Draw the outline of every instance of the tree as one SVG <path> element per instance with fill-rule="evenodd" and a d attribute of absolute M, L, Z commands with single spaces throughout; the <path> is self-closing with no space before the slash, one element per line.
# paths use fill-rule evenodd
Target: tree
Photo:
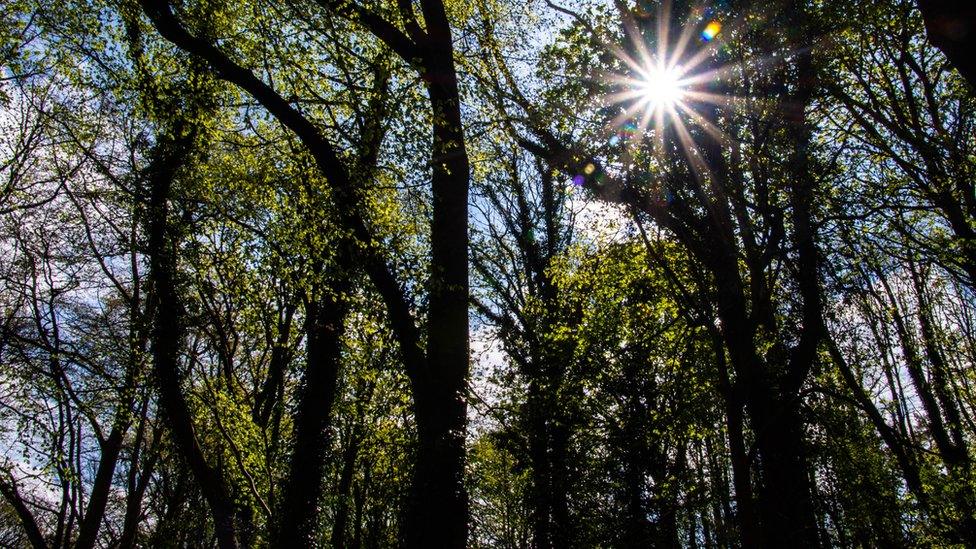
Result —
<path fill-rule="evenodd" d="M 467 215 L 468 163 L 460 114 L 460 99 L 454 66 L 451 28 L 444 5 L 436 1 L 421 2 L 426 30 L 422 30 L 410 5 L 400 10 L 406 30 L 402 31 L 377 14 L 352 4 L 322 3 L 319 8 L 362 25 L 423 76 L 430 101 L 432 134 L 431 153 L 432 218 L 430 227 L 431 273 L 427 286 L 426 353 L 409 305 L 387 261 L 374 249 L 375 239 L 362 210 L 362 197 L 350 175 L 350 167 L 340 159 L 333 145 L 314 124 L 269 85 L 229 57 L 208 38 L 194 35 L 186 28 L 168 2 L 145 2 L 143 8 L 161 34 L 179 47 L 207 62 L 217 76 L 243 88 L 305 144 L 331 187 L 343 228 L 351 233 L 359 260 L 386 302 L 412 384 L 419 439 L 413 498 L 407 533 L 409 545 L 463 545 L 466 538 L 467 506 L 463 485 L 465 403 L 461 395 L 467 370 Z M 427 526 L 435 520 L 446 521 L 445 528 L 432 529 Z"/>

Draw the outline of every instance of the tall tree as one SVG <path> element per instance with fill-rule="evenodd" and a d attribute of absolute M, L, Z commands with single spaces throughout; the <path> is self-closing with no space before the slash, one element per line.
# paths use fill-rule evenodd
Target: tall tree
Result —
<path fill-rule="evenodd" d="M 415 465 L 414 498 L 409 508 L 405 538 L 410 546 L 464 546 L 467 528 L 467 500 L 463 484 L 466 408 L 463 394 L 468 365 L 467 201 L 469 170 L 460 111 L 461 104 L 454 62 L 451 26 L 443 3 L 435 1 L 420 2 L 425 28 L 421 28 L 411 3 L 401 4 L 398 11 L 406 30 L 401 30 L 376 13 L 355 4 L 323 2 L 317 8 L 362 25 L 422 75 L 430 102 L 432 215 L 430 225 L 430 274 L 427 284 L 426 344 L 393 268 L 376 247 L 376 239 L 366 220 L 362 197 L 350 174 L 351 166 L 342 160 L 331 141 L 300 111 L 270 85 L 233 59 L 209 38 L 194 35 L 166 1 L 145 1 L 141 5 L 161 34 L 177 46 L 207 62 L 217 75 L 246 91 L 305 144 L 331 188 L 343 228 L 351 233 L 357 258 L 384 299 L 400 345 L 406 370 L 411 379 L 419 441 Z M 436 520 L 444 526 L 430 527 Z"/>

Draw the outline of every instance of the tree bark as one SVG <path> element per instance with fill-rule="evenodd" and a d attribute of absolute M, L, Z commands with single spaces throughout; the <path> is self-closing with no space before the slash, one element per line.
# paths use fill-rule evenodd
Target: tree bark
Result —
<path fill-rule="evenodd" d="M 551 470 L 549 452 L 549 439 L 547 418 L 545 403 L 540 386 L 542 381 L 538 379 L 530 379 L 528 390 L 527 415 L 529 424 L 528 446 L 532 483 L 531 508 L 532 548 L 537 549 L 550 549 L 552 545 L 552 531 Z"/>
<path fill-rule="evenodd" d="M 433 116 L 431 252 L 431 275 L 427 286 L 428 297 L 426 374 L 414 379 L 414 402 L 418 436 L 417 461 L 411 490 L 412 500 L 407 516 L 405 541 L 408 547 L 467 547 L 468 499 L 464 481 L 466 413 L 465 386 L 469 366 L 468 319 L 468 215 L 469 167 L 460 112 L 460 99 L 454 60 L 451 28 L 442 1 L 422 0 L 421 6 L 427 31 L 423 68 Z"/>
<path fill-rule="evenodd" d="M 976 4 L 969 0 L 918 0 L 918 5 L 921 11 L 929 40 L 942 51 L 969 84 L 971 91 L 976 92 L 976 56 L 972 55 L 973 42 L 976 38 Z"/>
<path fill-rule="evenodd" d="M 315 545 L 318 537 L 318 501 L 321 494 L 326 456 L 330 445 L 328 430 L 332 408 L 335 399 L 342 352 L 342 342 L 348 305 L 346 294 L 351 284 L 344 279 L 324 290 L 322 296 L 308 304 L 306 312 L 307 354 L 304 380 L 295 420 L 295 441 L 281 507 L 277 543 L 280 547 L 303 547 Z M 348 276 L 349 265 L 340 265 L 338 277 Z"/>

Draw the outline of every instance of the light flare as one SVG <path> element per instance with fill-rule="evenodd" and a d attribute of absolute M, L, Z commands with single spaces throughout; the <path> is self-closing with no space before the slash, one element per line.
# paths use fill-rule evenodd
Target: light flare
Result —
<path fill-rule="evenodd" d="M 620 165 L 630 165 L 638 148 L 649 139 L 657 156 L 664 153 L 669 128 L 674 128 L 671 136 L 677 140 L 677 145 L 693 158 L 699 155 L 694 140 L 686 125 L 696 125 L 721 142 L 725 141 L 722 131 L 696 111 L 704 105 L 727 107 L 741 99 L 714 92 L 713 84 L 728 77 L 736 68 L 730 65 L 718 67 L 709 62 L 723 45 L 719 33 L 726 34 L 722 23 L 707 10 L 693 10 L 688 21 L 675 33 L 669 23 L 672 16 L 670 2 L 666 0 L 657 4 L 656 21 L 651 22 L 649 13 L 643 19 L 625 18 L 624 27 L 629 39 L 629 47 L 612 47 L 613 54 L 626 66 L 626 73 L 605 75 L 603 79 L 615 89 L 603 99 L 606 105 L 620 108 L 611 123 L 612 135 L 609 139 L 611 146 L 624 145 Z M 657 33 L 652 47 L 648 41 L 648 31 Z M 693 38 L 697 35 L 702 37 L 696 48 Z M 699 162 L 692 162 L 696 171 L 700 170 Z"/>
<path fill-rule="evenodd" d="M 712 40 L 718 35 L 722 28 L 721 22 L 717 21 L 712 21 L 707 24 L 701 34 L 703 40 L 707 42 Z"/>

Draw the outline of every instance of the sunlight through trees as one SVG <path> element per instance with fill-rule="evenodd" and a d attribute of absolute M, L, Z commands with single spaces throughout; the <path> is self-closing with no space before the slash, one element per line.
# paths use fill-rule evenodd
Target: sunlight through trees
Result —
<path fill-rule="evenodd" d="M 286 0 L 10 0 L 0 12 L 0 547 L 164 547 L 507 548 L 672 547 L 976 547 L 976 239 L 976 71 L 969 50 L 976 35 L 976 12 L 969 1 L 933 0 L 750 1 L 746 0 Z"/>

